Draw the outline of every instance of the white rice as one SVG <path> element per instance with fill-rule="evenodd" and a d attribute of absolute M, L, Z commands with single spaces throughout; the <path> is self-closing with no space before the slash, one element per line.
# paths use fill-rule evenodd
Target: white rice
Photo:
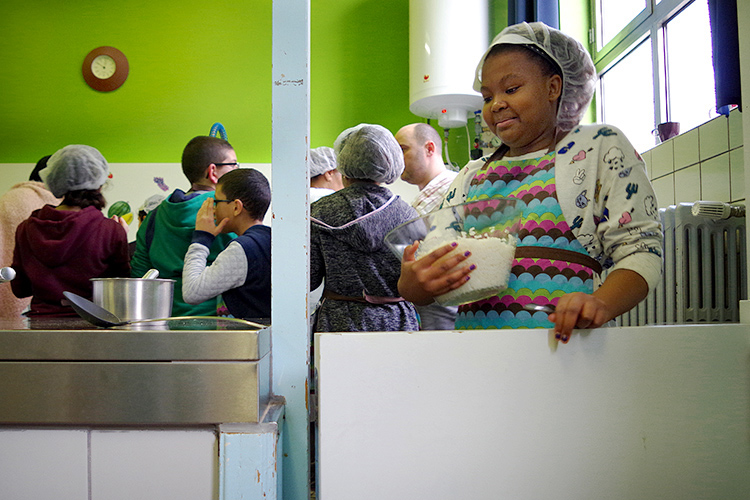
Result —
<path fill-rule="evenodd" d="M 454 241 L 458 243 L 456 250 L 462 253 L 470 251 L 471 255 L 459 265 L 463 266 L 473 264 L 478 267 L 470 275 L 470 279 L 462 286 L 445 294 L 435 297 L 436 302 L 442 305 L 458 305 L 476 301 L 496 295 L 503 290 L 507 288 L 508 280 L 516 248 L 516 238 L 510 235 L 507 239 L 494 237 L 476 238 L 467 237 L 461 238 L 454 238 L 448 241 L 441 241 L 437 238 L 432 238 L 428 235 L 419 248 L 421 254 L 425 255 L 431 251 L 443 245 Z M 453 251 L 443 258 L 454 256 Z"/>

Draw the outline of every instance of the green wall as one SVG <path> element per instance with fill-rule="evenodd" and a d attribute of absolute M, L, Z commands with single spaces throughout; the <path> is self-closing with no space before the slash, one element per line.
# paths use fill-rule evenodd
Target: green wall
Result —
<path fill-rule="evenodd" d="M 0 23 L 4 38 L 0 50 L 3 69 L 0 80 L 0 162 L 31 162 L 69 143 L 85 143 L 98 147 L 111 162 L 178 162 L 181 150 L 192 136 L 208 133 L 213 122 L 222 121 L 244 161 L 266 161 L 270 158 L 270 31 L 271 5 L 267 0 L 239 3 L 228 1 L 199 2 L 159 2 L 90 0 L 78 2 L 53 2 L 34 0 L 6 5 Z M 122 88 L 110 93 L 99 93 L 87 87 L 80 72 L 83 59 L 92 48 L 109 44 L 122 50 L 129 59 L 130 75 Z"/>
<path fill-rule="evenodd" d="M 420 119 L 409 112 L 408 61 L 409 42 L 408 37 L 408 0 L 312 0 L 311 5 L 311 142 L 312 147 L 331 144 L 342 130 L 360 123 L 379 123 L 395 133 L 402 125 Z"/>
<path fill-rule="evenodd" d="M 559 0 L 560 22 L 560 29 L 580 41 L 591 53 L 592 47 L 587 43 L 589 30 L 592 26 L 591 13 L 588 0 Z M 592 101 L 587 111 L 582 118 L 582 123 L 593 123 L 597 121 L 596 108 L 596 94 L 594 94 Z"/>
<path fill-rule="evenodd" d="M 30 0 L 5 4 L 0 17 L 0 63 L 0 163 L 33 162 L 69 143 L 84 143 L 98 147 L 110 162 L 177 162 L 186 142 L 195 135 L 207 135 L 214 121 L 223 123 L 241 162 L 271 162 L 271 0 L 259 0 L 198 2 L 194 0 L 150 2 L 136 0 L 61 2 Z M 394 131 L 403 124 L 420 119 L 408 112 L 408 2 L 401 0 L 313 0 L 311 8 L 311 146 L 330 145 L 342 129 L 363 122 L 379 123 Z M 102 45 L 116 46 L 128 56 L 131 73 L 122 88 L 110 93 L 99 93 L 86 86 L 81 74 L 82 61 L 90 50 Z M 287 126 L 294 127 L 298 121 L 290 115 Z"/>
<path fill-rule="evenodd" d="M 238 0 L 145 2 L 140 0 L 84 0 L 76 2 L 50 2 L 46 0 L 29 0 L 4 4 L 0 18 L 0 63 L 0 163 L 31 163 L 69 143 L 83 143 L 98 147 L 110 162 L 137 163 L 177 162 L 186 142 L 195 135 L 207 135 L 213 122 L 222 122 L 242 162 L 267 163 L 271 162 L 271 0 Z M 364 122 L 383 124 L 393 132 L 406 123 L 425 120 L 408 112 L 408 0 L 311 0 L 311 146 L 331 145 L 342 129 Z M 112 45 L 123 51 L 130 61 L 130 75 L 120 90 L 102 94 L 87 87 L 81 75 L 81 64 L 88 51 L 102 45 Z M 452 130 L 449 144 L 451 161 L 465 165 L 474 131 L 470 121 L 468 138 L 465 128 Z M 507 0 L 490 0 L 490 39 L 507 24 Z M 560 0 L 563 30 L 572 18 L 587 17 L 584 0 Z M 581 33 L 587 28 L 587 22 L 573 25 Z M 298 121 L 290 115 L 287 126 L 294 127 Z"/>

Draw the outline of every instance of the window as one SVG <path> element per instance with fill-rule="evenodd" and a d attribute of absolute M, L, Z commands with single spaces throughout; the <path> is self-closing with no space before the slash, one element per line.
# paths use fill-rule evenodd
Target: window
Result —
<path fill-rule="evenodd" d="M 706 0 L 592 0 L 595 12 L 591 40 L 594 51 L 594 60 L 600 79 L 598 98 L 598 112 L 600 120 L 621 128 L 639 151 L 646 151 L 659 142 L 653 132 L 658 123 L 670 121 L 680 122 L 680 131 L 684 132 L 705 122 L 716 115 L 708 4 Z"/>

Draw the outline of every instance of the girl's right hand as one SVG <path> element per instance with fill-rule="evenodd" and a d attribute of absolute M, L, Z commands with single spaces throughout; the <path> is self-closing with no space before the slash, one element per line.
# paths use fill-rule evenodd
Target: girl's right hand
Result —
<path fill-rule="evenodd" d="M 406 247 L 402 260 L 401 271 L 398 287 L 400 295 L 405 299 L 419 305 L 426 305 L 432 303 L 435 296 L 444 294 L 461 286 L 469 280 L 469 275 L 477 266 L 460 266 L 458 265 L 471 255 L 468 251 L 464 253 L 458 251 L 451 255 L 447 255 L 457 249 L 457 243 L 446 244 L 418 260 L 414 258 L 420 242 L 416 242 Z"/>

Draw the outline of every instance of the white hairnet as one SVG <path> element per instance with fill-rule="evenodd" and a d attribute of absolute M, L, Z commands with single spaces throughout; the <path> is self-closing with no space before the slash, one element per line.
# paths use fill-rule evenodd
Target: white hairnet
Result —
<path fill-rule="evenodd" d="M 310 151 L 310 178 L 320 175 L 337 168 L 337 164 L 336 155 L 334 149 L 329 147 L 318 147 Z"/>
<path fill-rule="evenodd" d="M 539 22 L 529 23 L 525 22 L 507 27 L 496 36 L 479 62 L 475 73 L 474 90 L 481 91 L 482 81 L 481 71 L 486 57 L 494 46 L 502 44 L 512 44 L 538 48 L 561 68 L 563 84 L 557 115 L 557 126 L 564 130 L 572 130 L 580 121 L 593 95 L 597 78 L 595 67 L 589 54 L 579 42 L 562 32 Z"/>
<path fill-rule="evenodd" d="M 404 169 L 403 153 L 398 143 L 392 133 L 381 125 L 361 124 L 346 130 L 339 135 L 334 144 L 334 148 L 337 155 L 338 169 L 343 175 L 351 179 L 369 180 L 389 184 L 399 178 Z"/>
<path fill-rule="evenodd" d="M 79 190 L 95 190 L 100 188 L 108 178 L 109 170 L 107 161 L 97 149 L 86 145 L 68 145 L 54 153 L 48 161 L 47 167 L 40 174 L 48 188 L 54 196 L 60 198 L 69 192 Z"/>
<path fill-rule="evenodd" d="M 144 211 L 147 215 L 158 206 L 167 196 L 160 194 L 155 194 L 146 199 L 143 204 L 139 207 L 138 212 Z"/>

